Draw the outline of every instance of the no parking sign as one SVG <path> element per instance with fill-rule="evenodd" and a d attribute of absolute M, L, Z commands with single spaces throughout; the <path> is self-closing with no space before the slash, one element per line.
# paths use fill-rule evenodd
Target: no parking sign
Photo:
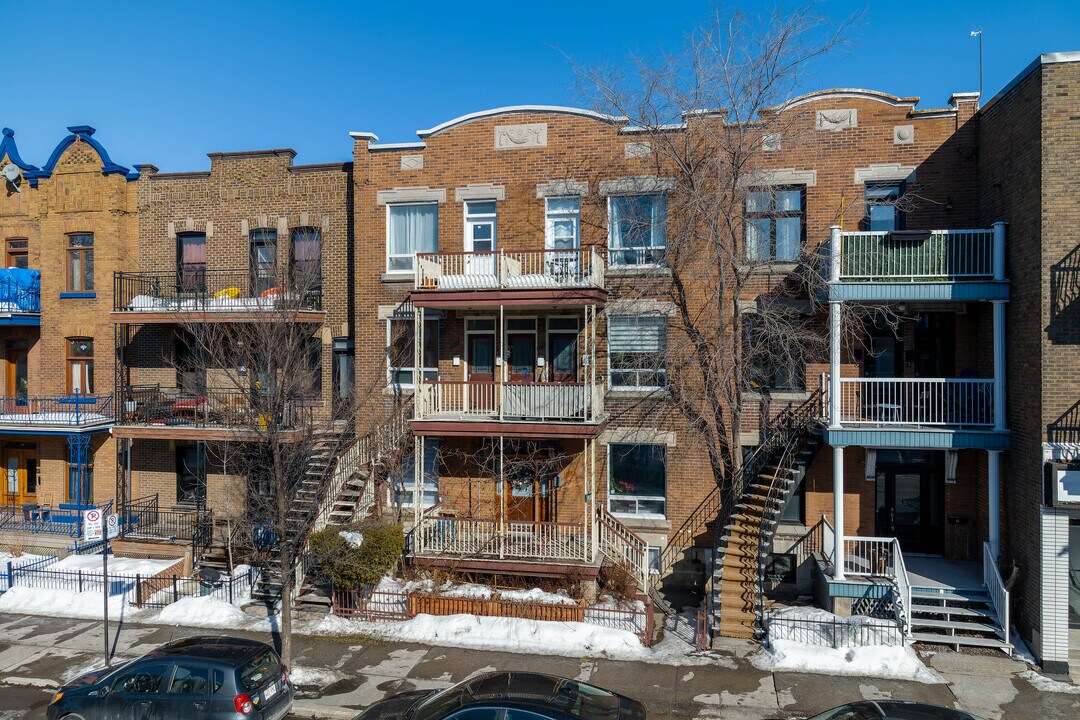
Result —
<path fill-rule="evenodd" d="M 86 542 L 102 540 L 104 535 L 104 522 L 102 512 L 96 508 L 84 511 L 83 518 L 83 537 Z"/>
<path fill-rule="evenodd" d="M 105 517 L 106 534 L 108 539 L 112 539 L 118 536 L 119 532 L 118 514 L 110 514 Z"/>

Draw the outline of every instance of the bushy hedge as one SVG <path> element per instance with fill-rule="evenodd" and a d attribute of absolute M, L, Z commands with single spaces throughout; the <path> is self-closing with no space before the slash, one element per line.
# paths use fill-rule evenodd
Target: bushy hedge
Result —
<path fill-rule="evenodd" d="M 397 523 L 369 520 L 342 526 L 329 527 L 311 535 L 310 546 L 315 559 L 326 576 L 333 582 L 335 587 L 348 588 L 374 584 L 393 567 L 404 552 L 405 538 L 403 527 Z M 363 534 L 363 542 L 355 548 L 341 535 L 341 531 L 356 532 Z"/>

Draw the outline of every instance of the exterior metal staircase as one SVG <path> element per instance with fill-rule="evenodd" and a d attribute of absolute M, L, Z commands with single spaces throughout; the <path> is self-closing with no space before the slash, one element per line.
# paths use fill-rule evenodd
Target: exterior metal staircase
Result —
<path fill-rule="evenodd" d="M 819 417 L 821 394 L 820 390 L 798 406 L 785 409 L 766 427 L 761 443 L 744 462 L 718 513 L 713 548 L 713 567 L 706 599 L 711 635 L 751 638 L 759 637 L 762 631 L 765 564 L 779 518 L 793 490 L 801 480 L 821 445 Z"/>

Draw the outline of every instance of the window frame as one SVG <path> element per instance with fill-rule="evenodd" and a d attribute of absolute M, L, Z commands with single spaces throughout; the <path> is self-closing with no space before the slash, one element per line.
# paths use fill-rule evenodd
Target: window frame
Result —
<path fill-rule="evenodd" d="M 5 253 L 6 267 L 20 267 L 17 259 L 22 258 L 26 263 L 26 269 L 29 269 L 29 239 L 25 237 L 11 237 L 5 239 Z"/>
<path fill-rule="evenodd" d="M 73 293 L 95 293 L 94 270 L 94 257 L 95 237 L 93 232 L 73 232 L 66 235 L 65 251 L 66 271 L 66 292 Z M 79 260 L 79 286 L 74 282 L 72 261 L 77 256 Z M 88 238 L 90 243 L 80 245 L 74 244 L 78 238 L 84 240 Z"/>
<path fill-rule="evenodd" d="M 386 317 L 386 351 L 387 385 L 397 390 L 410 389 L 415 389 L 417 372 L 415 366 L 411 365 L 396 366 L 392 364 L 393 335 L 392 328 L 392 323 L 398 322 L 409 323 L 409 334 L 414 334 L 414 317 Z M 435 366 L 423 366 L 420 373 L 423 380 L 431 382 L 437 381 L 439 372 L 438 361 L 438 351 L 440 338 L 440 317 L 425 317 L 424 337 L 426 342 L 431 332 L 431 325 L 435 324 Z M 413 383 L 405 383 L 395 382 L 396 373 L 411 371 L 413 375 Z M 410 344 L 415 346 L 415 334 Z M 415 348 L 412 355 L 415 362 Z"/>
<path fill-rule="evenodd" d="M 553 196 L 545 197 L 545 250 L 562 250 L 569 251 L 581 248 L 581 195 L 566 195 L 564 196 Z M 572 248 L 556 248 L 555 243 L 555 234 L 554 230 L 556 222 L 570 220 L 573 225 L 573 234 L 574 244 Z M 553 211 L 551 207 L 552 201 L 561 201 L 574 200 L 577 205 L 576 210 L 572 211 L 559 210 Z"/>
<path fill-rule="evenodd" d="M 73 370 L 75 366 L 83 366 L 81 377 L 88 387 L 88 391 L 77 391 L 82 395 L 94 395 L 94 337 L 74 336 L 65 338 L 65 375 L 67 395 L 77 394 L 73 387 Z M 76 355 L 72 352 L 72 343 L 87 340 L 90 344 L 90 356 Z"/>
<path fill-rule="evenodd" d="M 807 229 L 806 216 L 806 185 L 778 185 L 748 188 L 744 196 L 743 208 L 744 242 L 744 257 L 749 262 L 780 263 L 794 263 L 798 262 L 806 246 Z M 777 258 L 777 237 L 779 225 L 777 219 L 798 218 L 800 223 L 798 254 L 792 258 Z M 767 239 L 768 246 L 763 257 L 751 257 L 750 231 L 752 220 L 770 220 L 769 235 Z M 799 211 L 780 210 L 776 209 L 776 192 L 799 192 Z M 765 193 L 770 193 L 770 208 L 765 211 L 750 211 L 749 206 L 750 193 Z"/>
<path fill-rule="evenodd" d="M 422 507 L 427 508 L 437 505 L 441 500 L 439 482 L 440 477 L 439 468 L 439 454 L 441 447 L 441 438 L 430 436 L 416 436 L 425 443 L 424 452 L 425 463 L 430 462 L 434 463 L 433 467 L 426 469 L 422 481 L 421 491 L 424 496 Z M 402 508 L 415 508 L 415 451 L 408 455 L 388 484 L 389 504 L 398 505 Z M 413 463 L 411 482 L 406 483 L 405 462 Z M 434 493 L 434 501 L 428 502 L 429 493 Z M 409 496 L 414 499 L 408 501 Z M 428 480 L 433 477 L 433 481 Z"/>
<path fill-rule="evenodd" d="M 340 402 L 352 397 L 355 390 L 355 344 L 349 337 L 334 337 L 332 341 L 332 394 L 335 402 Z M 343 384 L 342 381 L 344 364 L 348 365 L 349 373 L 343 377 L 348 377 L 348 382 Z M 348 391 L 342 394 L 342 388 L 347 385 Z"/>
<path fill-rule="evenodd" d="M 260 297 L 261 293 L 277 286 L 279 255 L 278 257 L 279 243 L 277 229 L 270 227 L 259 227 L 249 229 L 248 237 L 250 294 L 254 297 Z M 268 247 L 273 249 L 273 262 L 268 264 L 257 261 L 256 247 Z M 263 269 L 269 267 L 265 274 Z"/>
<path fill-rule="evenodd" d="M 639 443 L 626 442 L 622 443 L 608 443 L 607 448 L 607 509 L 613 516 L 620 517 L 644 519 L 667 519 L 666 508 L 667 510 L 668 449 L 667 445 L 660 443 Z M 615 481 L 613 476 L 615 465 L 612 459 L 616 447 L 631 447 L 638 448 L 643 447 L 662 448 L 663 457 L 662 459 L 664 495 L 615 494 L 612 489 Z M 636 512 L 615 511 L 612 505 L 613 497 L 622 502 L 634 501 Z M 640 511 L 641 502 L 661 504 L 662 512 Z"/>
<path fill-rule="evenodd" d="M 385 272 L 389 275 L 411 275 L 416 273 L 416 264 L 415 259 L 417 251 L 405 253 L 391 253 L 392 241 L 392 226 L 391 216 L 394 208 L 412 206 L 431 206 L 435 208 L 434 237 L 435 252 L 438 252 L 439 230 L 439 201 L 420 201 L 418 202 L 398 202 L 386 204 L 385 225 L 386 225 L 385 238 L 386 261 Z M 407 269 L 391 268 L 391 258 L 410 258 L 411 268 Z"/>
<path fill-rule="evenodd" d="M 748 345 L 747 324 L 757 321 L 759 313 L 751 311 L 744 311 L 739 315 L 740 349 L 740 358 L 744 369 L 743 388 L 744 392 L 759 393 L 765 391 L 772 393 L 802 393 L 806 391 L 806 363 L 805 359 L 797 365 L 796 372 L 791 374 L 791 379 L 788 385 L 780 386 L 775 384 L 777 373 L 782 369 L 775 366 L 771 367 L 768 381 L 753 387 L 750 373 L 754 367 L 752 363 L 753 358 L 747 356 Z"/>
<path fill-rule="evenodd" d="M 880 181 L 867 181 L 864 185 L 864 213 L 863 224 L 866 232 L 887 232 L 898 231 L 906 229 L 906 213 L 899 207 L 899 203 L 906 193 L 907 180 L 882 180 Z M 871 207 L 889 206 L 893 208 L 894 218 L 894 227 L 887 230 L 874 230 L 872 226 Z M 867 193 L 870 189 L 897 188 L 896 202 L 886 203 L 871 203 Z"/>
<path fill-rule="evenodd" d="M 204 250 L 203 254 L 206 258 L 207 236 L 206 232 L 177 232 L 176 237 L 176 243 L 177 259 L 176 264 L 178 278 L 182 288 L 187 289 L 204 288 L 207 268 L 206 259 L 201 263 L 190 263 L 192 270 L 188 270 L 183 260 L 183 254 L 184 240 L 188 238 L 196 238 L 201 237 Z"/>
<path fill-rule="evenodd" d="M 667 201 L 668 195 L 664 192 L 644 192 L 638 193 L 615 194 L 607 197 L 608 229 L 608 250 L 609 266 L 614 268 L 637 267 L 652 268 L 666 266 L 667 230 L 668 213 Z M 617 225 L 615 209 L 620 200 L 645 197 L 652 198 L 654 202 L 660 200 L 664 202 L 662 227 L 663 245 L 656 245 L 657 225 L 652 219 L 653 209 L 650 203 L 649 235 L 650 245 L 644 246 L 615 247 Z M 621 262 L 623 253 L 648 250 L 648 257 L 642 252 L 642 257 L 650 261 Z"/>
<path fill-rule="evenodd" d="M 498 249 L 498 201 L 493 199 L 471 199 L 463 201 L 463 248 L 465 252 L 495 253 Z M 475 251 L 474 246 L 475 240 L 472 236 L 471 229 L 476 225 L 483 225 L 490 226 L 491 232 L 491 248 L 487 251 Z M 489 204 L 493 206 L 492 212 L 472 212 L 469 207 L 482 204 Z"/>
<path fill-rule="evenodd" d="M 323 286 L 323 279 L 322 256 L 323 244 L 322 229 L 318 226 L 297 226 L 289 229 L 289 278 L 291 285 L 294 290 L 304 289 L 306 292 L 321 293 Z M 318 258 L 313 260 L 309 259 L 301 260 L 296 260 L 296 247 L 298 236 L 304 233 L 308 233 L 314 238 L 318 246 Z M 311 277 L 310 284 L 302 289 L 297 282 L 297 263 L 312 263 L 316 268 Z"/>
<path fill-rule="evenodd" d="M 659 314 L 625 314 L 608 316 L 607 358 L 608 368 L 607 378 L 609 390 L 645 392 L 655 392 L 667 389 L 666 355 L 668 348 L 668 337 L 667 316 Z M 614 320 L 623 318 L 635 318 L 638 322 L 642 319 L 656 319 L 662 327 L 662 338 L 663 346 L 658 352 L 662 362 L 653 368 L 624 368 L 614 369 L 613 354 L 611 335 L 611 326 Z M 650 375 L 663 378 L 663 385 L 621 384 L 615 384 L 614 377 L 616 372 L 621 373 L 633 373 L 640 381 L 641 377 Z M 614 352 L 644 355 L 649 354 L 644 352 L 618 351 Z"/>

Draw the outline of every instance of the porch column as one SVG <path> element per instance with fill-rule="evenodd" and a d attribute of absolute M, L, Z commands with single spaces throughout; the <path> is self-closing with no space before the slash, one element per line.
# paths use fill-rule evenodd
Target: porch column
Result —
<path fill-rule="evenodd" d="M 494 389 L 493 398 L 498 406 L 498 411 L 500 422 L 504 417 L 504 386 L 507 380 L 504 344 L 505 340 L 505 327 L 504 306 L 500 304 L 497 338 L 497 347 L 495 355 L 495 376 L 497 385 Z M 502 439 L 500 435 L 500 469 L 502 460 Z"/>
<path fill-rule="evenodd" d="M 423 506 L 423 483 L 425 440 L 424 436 L 414 436 L 414 500 L 413 498 L 415 536 L 417 540 L 418 549 L 422 550 L 422 542 L 423 534 L 420 528 Z M 407 479 L 403 478 L 403 482 Z"/>
<path fill-rule="evenodd" d="M 996 559 L 1000 551 L 1000 461 L 1001 451 L 988 450 L 988 538 L 992 554 Z"/>
<path fill-rule="evenodd" d="M 1005 280 L 1005 232 L 1007 223 L 999 221 L 992 225 L 993 238 L 992 259 L 993 274 L 995 280 L 1000 281 Z"/>
<path fill-rule="evenodd" d="M 840 376 L 841 304 L 836 300 L 829 300 L 829 414 L 828 422 L 830 428 L 840 428 L 841 391 Z M 840 271 L 841 236 L 839 226 L 831 226 L 830 231 L 830 254 L 829 277 L 830 285 L 839 282 Z"/>
<path fill-rule="evenodd" d="M 425 388 L 422 387 L 423 367 L 424 327 L 424 307 L 414 307 L 413 317 L 414 327 L 414 354 L 413 373 L 414 405 L 424 409 L 418 413 L 414 412 L 417 418 L 422 418 L 426 415 Z M 419 507 L 419 500 L 415 504 Z"/>
<path fill-rule="evenodd" d="M 993 301 L 993 339 L 994 393 L 993 403 L 994 417 L 994 429 L 1001 431 L 1006 429 L 1005 349 L 1005 301 Z"/>
<path fill-rule="evenodd" d="M 506 485 L 504 473 L 504 438 L 500 435 L 498 438 L 497 486 L 500 502 L 498 527 L 499 543 L 499 555 L 500 559 L 504 558 L 506 533 L 505 520 L 506 496 Z M 500 309 L 500 319 L 501 317 L 501 307 Z"/>
<path fill-rule="evenodd" d="M 844 478 L 843 469 L 844 447 L 833 447 L 833 490 L 834 540 L 833 557 L 834 571 L 833 575 L 834 579 L 839 581 L 844 579 Z"/>

